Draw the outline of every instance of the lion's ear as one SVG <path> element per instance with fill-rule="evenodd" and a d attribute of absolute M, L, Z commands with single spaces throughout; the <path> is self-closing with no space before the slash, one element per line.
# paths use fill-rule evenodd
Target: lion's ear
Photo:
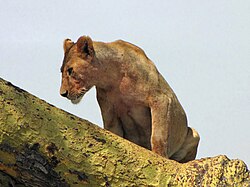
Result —
<path fill-rule="evenodd" d="M 91 38 L 87 36 L 82 36 L 78 39 L 77 44 L 77 51 L 80 53 L 82 53 L 84 58 L 91 57 L 93 58 L 94 57 L 94 53 L 93 42 Z"/>
<path fill-rule="evenodd" d="M 73 40 L 72 42 L 71 39 L 65 39 L 64 42 L 63 46 L 64 48 L 64 52 L 68 51 L 74 44 Z"/>

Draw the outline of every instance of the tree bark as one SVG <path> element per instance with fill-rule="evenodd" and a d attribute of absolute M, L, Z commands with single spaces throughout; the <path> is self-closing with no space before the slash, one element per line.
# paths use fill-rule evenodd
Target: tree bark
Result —
<path fill-rule="evenodd" d="M 0 186 L 39 186 L 43 187 L 50 186 L 119 186 L 229 186 L 250 186 L 250 174 L 244 162 L 240 160 L 230 160 L 225 156 L 219 156 L 212 158 L 208 158 L 197 160 L 182 164 L 164 158 L 113 134 L 87 121 L 70 114 L 55 107 L 4 80 L 0 79 Z"/>

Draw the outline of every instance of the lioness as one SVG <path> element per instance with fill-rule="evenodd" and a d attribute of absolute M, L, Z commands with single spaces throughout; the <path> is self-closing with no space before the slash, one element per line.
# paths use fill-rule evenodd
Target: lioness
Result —
<path fill-rule="evenodd" d="M 76 43 L 67 38 L 64 42 L 64 60 L 61 68 L 62 76 L 62 82 L 60 92 L 61 95 L 71 100 L 74 104 L 78 103 L 86 92 L 95 85 L 97 93 L 97 99 L 101 110 L 104 126 L 104 128 L 116 134 L 165 157 L 181 162 L 186 162 L 195 159 L 198 145 L 200 139 L 198 134 L 194 129 L 187 127 L 187 119 L 184 111 L 176 96 L 166 81 L 158 71 L 153 63 L 146 55 L 142 49 L 130 43 L 120 40 L 109 43 L 98 42 L 94 41 L 88 36 L 81 36 Z"/>

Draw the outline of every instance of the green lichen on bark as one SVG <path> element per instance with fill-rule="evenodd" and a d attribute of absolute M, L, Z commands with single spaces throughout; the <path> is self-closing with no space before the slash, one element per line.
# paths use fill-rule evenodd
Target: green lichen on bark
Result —
<path fill-rule="evenodd" d="M 38 186 L 40 181 L 42 186 L 56 186 L 59 184 L 62 186 L 250 186 L 249 172 L 244 162 L 237 160 L 230 160 L 224 156 L 197 160 L 184 164 L 180 164 L 174 161 L 168 160 L 123 139 L 85 120 L 79 118 L 61 110 L 20 89 L 5 81 L 0 78 L 0 170 L 5 173 L 28 186 L 32 186 L 35 181 Z"/>

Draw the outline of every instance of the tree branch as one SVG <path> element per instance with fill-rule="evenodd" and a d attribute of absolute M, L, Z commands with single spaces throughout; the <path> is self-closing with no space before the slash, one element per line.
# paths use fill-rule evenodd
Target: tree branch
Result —
<path fill-rule="evenodd" d="M 192 161 L 185 164 L 180 164 L 174 161 L 163 158 L 154 153 L 125 140 L 85 120 L 79 118 L 61 110 L 49 104 L 4 80 L 0 79 L 0 186 L 4 184 L 12 185 L 16 184 L 28 186 L 40 186 L 44 187 L 49 186 L 231 186 L 250 186 L 250 176 L 246 165 L 240 160 L 230 160 L 225 156 L 220 156 Z"/>

